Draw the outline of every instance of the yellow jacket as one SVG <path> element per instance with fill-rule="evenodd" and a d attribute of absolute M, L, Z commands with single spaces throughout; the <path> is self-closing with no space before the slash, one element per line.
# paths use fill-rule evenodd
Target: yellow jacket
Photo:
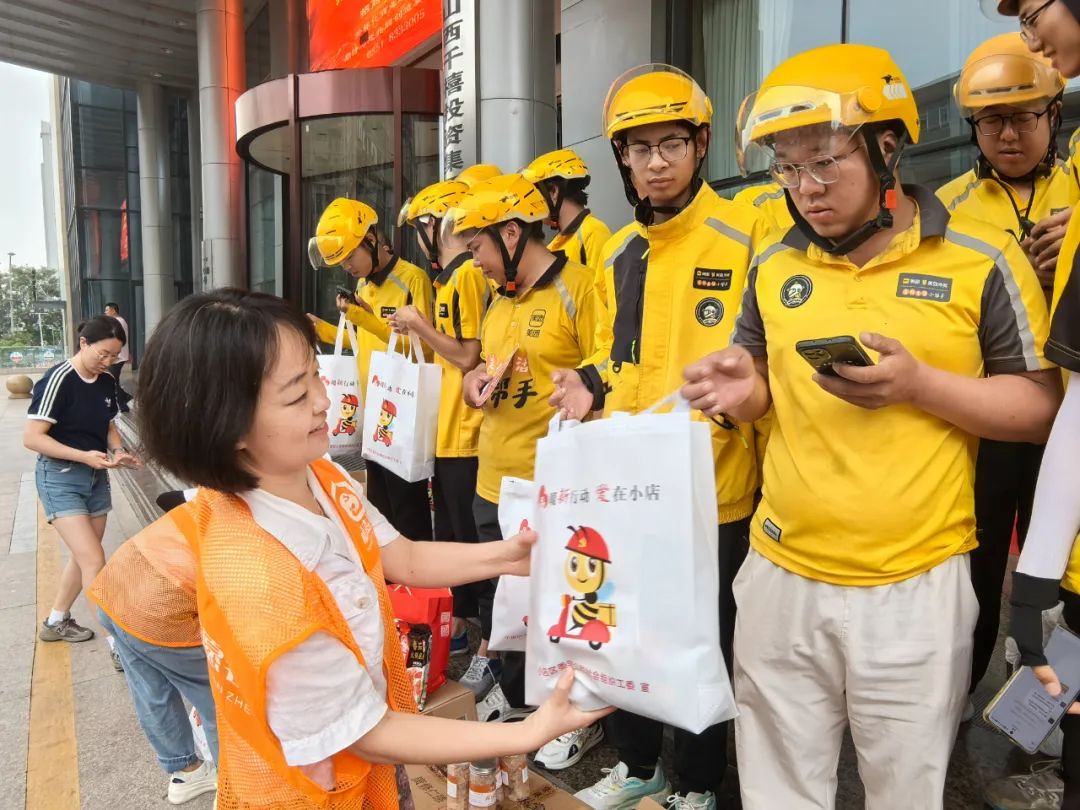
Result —
<path fill-rule="evenodd" d="M 605 412 L 620 411 L 635 413 L 651 406 L 681 386 L 683 368 L 705 355 L 728 346 L 754 247 L 768 230 L 759 212 L 721 198 L 705 184 L 688 206 L 670 221 L 647 228 L 635 222 L 618 231 L 606 245 L 603 256 L 607 311 L 598 333 L 599 350 L 582 368 Z M 713 439 L 720 521 L 726 523 L 749 516 L 757 483 L 756 459 L 750 425 L 739 425 L 738 433 L 714 427 Z M 604 386 L 611 388 L 602 398 Z"/>

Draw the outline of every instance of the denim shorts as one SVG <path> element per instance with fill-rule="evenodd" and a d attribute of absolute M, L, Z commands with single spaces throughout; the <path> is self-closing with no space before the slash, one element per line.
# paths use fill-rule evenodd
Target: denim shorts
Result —
<path fill-rule="evenodd" d="M 110 483 L 107 470 L 96 470 L 82 463 L 59 460 L 39 455 L 36 467 L 35 476 L 37 491 L 49 523 L 58 518 L 80 515 L 95 517 L 108 513 L 112 508 Z"/>

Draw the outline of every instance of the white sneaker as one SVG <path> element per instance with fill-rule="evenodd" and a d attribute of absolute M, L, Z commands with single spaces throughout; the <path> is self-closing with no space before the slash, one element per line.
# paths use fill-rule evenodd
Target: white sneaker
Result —
<path fill-rule="evenodd" d="M 488 693 L 486 697 L 476 705 L 478 720 L 482 722 L 505 722 L 523 719 L 533 712 L 533 708 L 515 708 L 509 704 L 500 686 L 496 684 Z"/>
<path fill-rule="evenodd" d="M 671 793 L 671 786 L 658 763 L 652 778 L 646 781 L 628 776 L 628 765 L 620 761 L 614 768 L 603 770 L 605 776 L 592 786 L 576 793 L 575 797 L 595 810 L 633 810 L 643 798 L 650 798 L 659 803 L 663 803 Z"/>
<path fill-rule="evenodd" d="M 556 771 L 568 768 L 578 763 L 588 751 L 600 743 L 605 736 L 600 723 L 595 723 L 589 726 L 561 735 L 538 750 L 534 759 L 535 763 L 550 771 Z"/>
<path fill-rule="evenodd" d="M 671 810 L 717 810 L 715 795 L 711 790 L 703 793 L 688 792 L 684 795 L 676 793 L 667 797 L 666 806 Z"/>
<path fill-rule="evenodd" d="M 168 801 L 175 805 L 182 804 L 199 796 L 217 789 L 217 772 L 214 765 L 204 761 L 196 770 L 188 772 L 180 771 L 171 774 L 168 789 Z"/>
<path fill-rule="evenodd" d="M 1061 807 L 1064 794 L 1064 783 L 1059 771 L 1060 763 L 1056 761 L 1045 761 L 1032 766 L 1028 774 L 1018 775 L 997 779 L 988 785 L 983 796 L 985 803 L 996 810 L 1056 810 Z"/>

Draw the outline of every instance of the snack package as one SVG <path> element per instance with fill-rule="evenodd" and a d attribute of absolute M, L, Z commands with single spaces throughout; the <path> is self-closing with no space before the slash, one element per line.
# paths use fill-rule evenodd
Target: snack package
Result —
<path fill-rule="evenodd" d="M 426 702 L 432 650 L 432 631 L 428 625 L 416 624 L 410 626 L 406 637 L 407 641 L 406 669 L 411 681 L 418 709 L 422 711 Z"/>

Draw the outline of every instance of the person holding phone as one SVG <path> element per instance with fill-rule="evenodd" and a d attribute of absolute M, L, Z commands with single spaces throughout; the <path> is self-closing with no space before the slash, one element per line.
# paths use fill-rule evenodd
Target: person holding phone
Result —
<path fill-rule="evenodd" d="M 1019 648 L 1021 665 L 1029 666 L 1052 696 L 1061 693 L 1059 674 L 1049 667 L 1043 646 L 1042 612 L 1063 601 L 1065 623 L 1076 632 L 1080 628 L 1080 501 L 1076 493 L 1076 460 L 1080 451 L 1080 271 L 1075 267 L 1080 259 L 1080 218 L 1073 217 L 1068 224 L 1057 260 L 1051 309 L 1052 319 L 1045 354 L 1067 374 L 1065 395 L 1046 446 L 1036 488 L 1028 536 L 1012 579 L 1010 633 Z M 1080 76 L 1080 2 L 1076 0 L 982 0 L 988 15 L 1018 18 L 1020 33 L 1030 51 L 1044 55 L 1067 80 Z M 1061 794 L 1061 808 L 1074 810 L 1080 806 L 1080 704 L 1073 703 L 1061 725 L 1064 737 L 1061 765 L 1063 783 L 1047 784 L 1047 777 L 1039 772 L 1011 778 L 1014 790 L 1029 795 L 1035 787 Z M 1006 786 L 994 785 L 995 793 Z"/>
<path fill-rule="evenodd" d="M 1047 59 L 1030 52 L 1018 32 L 994 36 L 973 50 L 961 71 L 953 92 L 956 104 L 970 126 L 972 142 L 978 147 L 976 167 L 941 187 L 936 194 L 952 213 L 978 219 L 1010 234 L 1027 250 L 1041 240 L 1033 236 L 1036 226 L 1050 219 L 1067 221 L 1078 194 L 1077 184 L 1058 158 L 1057 142 L 1065 80 Z M 971 554 L 972 580 L 981 607 L 975 630 L 970 694 L 987 671 L 997 641 L 1002 589 L 1014 525 L 1021 548 L 1027 532 L 1043 445 L 1020 442 L 999 442 L 984 438 L 979 445 L 975 482 L 976 523 L 979 545 Z M 1041 258 L 1035 250 L 1028 251 L 1047 296 L 1052 289 L 1056 258 Z M 969 698 L 964 720 L 974 715 L 974 705 Z"/>
<path fill-rule="evenodd" d="M 308 249 L 309 260 L 315 269 L 339 267 L 357 281 L 354 295 L 346 288 L 337 288 L 336 307 L 358 328 L 357 366 L 362 394 L 366 390 L 371 352 L 386 351 L 391 333 L 390 318 L 399 308 L 413 305 L 430 316 L 432 300 L 432 285 L 426 273 L 420 268 L 394 254 L 387 240 L 378 228 L 378 217 L 374 209 L 360 201 L 338 197 L 324 210 Z M 408 482 L 374 462 L 366 460 L 366 478 L 369 498 L 395 525 L 414 539 L 433 539 L 433 532 L 427 480 Z M 337 326 L 310 314 L 320 341 L 331 344 L 335 343 Z M 401 342 L 401 351 L 408 353 L 408 339 Z"/>
<path fill-rule="evenodd" d="M 94 637 L 94 631 L 77 623 L 70 615 L 70 609 L 81 590 L 89 587 L 106 562 L 102 542 L 108 514 L 112 507 L 109 469 L 138 466 L 138 459 L 125 448 L 114 420 L 119 411 L 117 385 L 107 369 L 116 362 L 126 340 L 126 332 L 115 318 L 99 315 L 79 325 L 79 349 L 70 359 L 51 367 L 35 385 L 24 431 L 24 447 L 38 454 L 35 479 L 47 521 L 52 524 L 70 552 L 51 611 L 43 621 L 38 636 L 43 641 L 84 642 Z M 111 643 L 114 667 L 123 669 Z"/>
<path fill-rule="evenodd" d="M 919 116 L 911 88 L 888 51 L 845 43 L 807 51 L 782 62 L 744 103 L 738 124 L 740 158 L 744 167 L 753 151 L 762 154 L 789 197 L 798 228 L 771 236 L 754 258 L 730 346 L 686 368 L 684 395 L 707 414 L 754 421 L 774 405 L 775 425 L 766 451 L 762 499 L 751 523 L 751 551 L 736 578 L 735 693 L 740 715 L 736 722 L 743 807 L 748 809 L 821 807 L 835 793 L 836 767 L 845 728 L 850 727 L 869 806 L 893 806 L 900 795 L 908 807 L 942 808 L 946 770 L 967 695 L 977 603 L 971 584 L 968 553 L 976 546 L 973 479 L 976 437 L 1037 442 L 1045 439 L 1060 400 L 1060 377 L 1042 353 L 1048 314 L 1038 280 L 1015 237 L 976 221 L 952 216 L 931 191 L 899 182 L 904 147 L 919 140 Z M 876 362 L 869 366 L 834 363 L 835 377 L 816 373 L 795 355 L 798 341 L 852 334 Z"/>

